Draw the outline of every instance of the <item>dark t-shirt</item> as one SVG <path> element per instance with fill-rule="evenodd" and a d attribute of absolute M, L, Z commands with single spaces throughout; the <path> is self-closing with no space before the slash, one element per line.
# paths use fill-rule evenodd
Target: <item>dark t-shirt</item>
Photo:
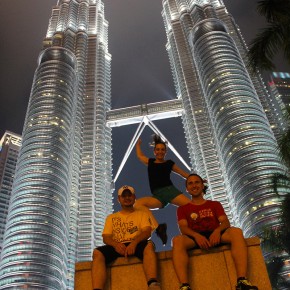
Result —
<path fill-rule="evenodd" d="M 172 168 L 175 163 L 171 160 L 166 160 L 165 162 L 161 163 L 155 163 L 156 159 L 150 158 L 149 157 L 148 164 L 148 171 L 149 183 L 152 194 L 154 192 L 153 191 L 159 188 L 165 187 L 173 184 L 170 178 L 170 173 L 171 175 Z"/>
<path fill-rule="evenodd" d="M 204 204 L 200 205 L 195 205 L 191 203 L 181 206 L 177 210 L 177 216 L 179 222 L 181 220 L 186 218 L 189 228 L 197 232 L 213 231 L 215 229 L 220 225 L 218 218 L 221 216 L 226 215 L 224 210 L 220 202 L 216 201 L 207 200 Z"/>

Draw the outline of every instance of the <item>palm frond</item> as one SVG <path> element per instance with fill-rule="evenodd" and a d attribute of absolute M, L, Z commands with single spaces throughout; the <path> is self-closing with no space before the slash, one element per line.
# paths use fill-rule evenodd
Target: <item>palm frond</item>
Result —
<path fill-rule="evenodd" d="M 290 5 L 290 1 L 288 0 L 260 0 L 262 1 L 258 1 L 257 8 L 258 13 L 266 18 L 267 22 L 271 23 L 272 22 L 284 22 L 288 20 L 289 18 Z"/>
<path fill-rule="evenodd" d="M 290 8 L 289 10 L 289 19 L 285 26 L 284 24 L 283 31 L 284 32 L 282 32 L 284 36 L 283 39 L 283 45 L 282 49 L 284 56 L 284 57 L 288 64 L 290 64 Z"/>
<path fill-rule="evenodd" d="M 282 204 L 281 205 L 282 214 L 281 215 L 282 224 L 283 224 L 287 227 L 283 230 L 285 231 L 285 235 L 288 235 L 287 240 L 288 238 L 289 250 L 289 254 L 290 252 L 290 231 L 289 227 L 290 223 L 290 198 L 289 193 L 283 200 Z"/>
<path fill-rule="evenodd" d="M 290 125 L 289 124 L 286 131 L 279 137 L 278 142 L 278 148 L 281 159 L 283 160 L 288 167 L 289 169 L 290 167 L 290 149 L 289 151 L 290 145 Z M 290 124 L 290 107 L 286 107 L 286 108 L 283 113 L 283 116 L 284 118 L 287 123 Z"/>
<path fill-rule="evenodd" d="M 282 257 L 275 257 L 271 259 L 271 261 L 266 264 L 270 280 L 273 287 L 277 287 L 278 286 L 279 278 L 279 273 L 280 273 L 282 269 L 284 264 L 283 259 Z M 272 289 L 276 289 L 278 288 L 274 288 Z"/>
<path fill-rule="evenodd" d="M 264 230 L 262 237 L 262 245 L 263 249 L 264 249 L 271 252 L 280 252 L 284 251 L 283 238 L 283 233 L 280 228 L 275 229 L 271 228 L 270 229 Z"/>
<path fill-rule="evenodd" d="M 284 194 L 279 193 L 282 191 L 280 190 L 282 188 L 290 188 L 290 181 L 288 175 L 279 173 L 275 173 L 274 175 L 273 173 L 272 179 L 273 189 L 275 193 L 279 196 L 283 196 Z M 284 190 L 283 190 L 284 193 L 286 191 Z"/>
<path fill-rule="evenodd" d="M 282 134 L 278 141 L 278 145 L 279 151 L 281 158 L 289 168 L 290 166 L 290 149 L 289 151 L 290 145 L 290 130 L 288 130 L 283 134 Z"/>
<path fill-rule="evenodd" d="M 276 24 L 272 24 L 267 27 L 260 30 L 260 31 L 255 38 L 249 45 L 250 48 L 248 52 L 248 64 L 255 72 L 257 68 L 264 70 L 274 70 L 275 66 L 272 60 L 274 55 L 278 52 L 282 45 L 283 41 L 283 35 L 281 31 L 281 26 Z"/>
<path fill-rule="evenodd" d="M 264 70 L 268 70 L 273 71 L 275 68 L 274 62 L 272 61 L 274 56 L 276 55 L 278 51 L 282 51 L 287 62 L 290 64 L 290 0 L 259 0 L 257 6 L 258 13 L 265 17 L 269 25 L 269 26 L 261 30 L 250 44 L 250 49 L 248 53 L 248 67 L 255 73 L 257 69 Z"/>
<path fill-rule="evenodd" d="M 282 286 L 282 289 L 290 289 L 290 282 L 288 282 L 283 276 L 282 278 L 280 274 L 280 282 L 279 280 L 278 285 L 280 288 L 280 290 Z"/>
<path fill-rule="evenodd" d="M 279 227 L 272 228 L 264 230 L 263 235 L 263 247 L 272 251 L 276 250 L 281 251 L 285 251 L 290 255 L 290 227 L 289 229 L 290 221 L 290 180 L 288 175 L 284 174 L 277 173 L 272 176 L 273 189 L 276 194 L 281 198 L 281 205 L 280 207 L 281 211 Z"/>
<path fill-rule="evenodd" d="M 286 107 L 283 111 L 283 116 L 285 120 L 289 122 L 289 127 L 290 125 L 290 107 Z"/>

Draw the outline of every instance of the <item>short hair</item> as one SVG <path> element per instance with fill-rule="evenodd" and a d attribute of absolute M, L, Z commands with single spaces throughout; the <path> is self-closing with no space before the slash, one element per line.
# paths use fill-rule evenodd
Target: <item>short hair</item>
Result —
<path fill-rule="evenodd" d="M 187 187 L 187 182 L 189 178 L 189 177 L 194 176 L 200 177 L 198 178 L 202 181 L 203 185 L 205 183 L 203 178 L 199 175 L 195 173 L 192 173 L 188 175 L 185 182 L 185 186 Z M 208 186 L 206 185 L 204 185 L 204 189 L 203 191 L 205 195 L 208 188 Z"/>
<path fill-rule="evenodd" d="M 167 142 L 162 140 L 160 136 L 156 134 L 155 134 L 152 136 L 153 140 L 151 144 L 151 146 L 155 147 L 154 148 L 155 150 L 156 145 L 161 144 L 163 144 L 167 149 Z"/>

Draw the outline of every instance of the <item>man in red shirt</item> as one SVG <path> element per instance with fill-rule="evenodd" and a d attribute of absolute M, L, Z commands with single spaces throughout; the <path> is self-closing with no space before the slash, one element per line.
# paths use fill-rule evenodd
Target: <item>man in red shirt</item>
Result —
<path fill-rule="evenodd" d="M 188 255 L 187 250 L 197 247 L 204 249 L 208 249 L 222 243 L 231 244 L 231 252 L 237 272 L 237 283 L 236 290 L 257 290 L 257 286 L 252 286 L 246 277 L 247 271 L 247 249 L 244 237 L 241 229 L 230 226 L 228 218 L 222 206 L 219 202 L 204 199 L 206 187 L 202 178 L 196 174 L 190 174 L 186 181 L 186 187 L 187 191 L 191 196 L 191 202 L 178 208 L 177 212 L 178 224 L 182 234 L 173 238 L 173 260 L 174 268 L 180 283 L 181 283 L 180 290 L 191 290 L 188 278 Z"/>

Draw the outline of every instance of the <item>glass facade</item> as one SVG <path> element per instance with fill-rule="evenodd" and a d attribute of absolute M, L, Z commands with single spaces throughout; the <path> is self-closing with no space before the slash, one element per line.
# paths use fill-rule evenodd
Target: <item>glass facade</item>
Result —
<path fill-rule="evenodd" d="M 35 74 L 24 126 L 22 144 L 17 165 L 3 241 L 0 268 L 0 289 L 74 289 L 74 266 L 76 261 L 90 260 L 93 248 L 102 243 L 102 231 L 105 218 L 113 209 L 111 186 L 112 179 L 111 166 L 111 129 L 106 126 L 106 113 L 110 108 L 111 97 L 110 84 L 110 69 L 111 57 L 108 51 L 108 24 L 104 17 L 104 6 L 101 0 L 60 0 L 53 8 L 46 36 L 43 41 L 43 49 L 40 54 Z"/>
<path fill-rule="evenodd" d="M 290 106 L 290 73 L 288 72 L 273 72 L 271 75 L 271 80 L 268 84 L 269 86 L 271 91 L 276 95 L 279 100 L 281 99 L 283 103 L 282 108 Z"/>
<path fill-rule="evenodd" d="M 210 198 L 220 201 L 223 205 L 233 224 L 242 227 L 246 236 L 259 235 L 264 227 L 278 223 L 279 213 L 279 202 L 271 187 L 271 174 L 276 173 L 283 173 L 285 169 L 277 156 L 277 146 L 274 129 L 278 135 L 283 129 L 283 124 L 278 122 L 268 94 L 260 76 L 252 74 L 247 70 L 245 63 L 247 48 L 238 27 L 224 5 L 222 1 L 189 1 L 183 0 L 175 1 L 163 0 L 163 9 L 162 14 L 168 39 L 167 48 L 172 68 L 175 85 L 178 97 L 182 99 L 184 106 L 183 122 L 193 169 L 207 179 L 211 194 Z"/>
<path fill-rule="evenodd" d="M 6 221 L 11 194 L 12 187 L 16 166 L 18 156 L 21 145 L 21 136 L 12 132 L 6 131 L 2 137 L 0 141 L 0 252 L 1 254 L 3 237 L 5 229 Z"/>

